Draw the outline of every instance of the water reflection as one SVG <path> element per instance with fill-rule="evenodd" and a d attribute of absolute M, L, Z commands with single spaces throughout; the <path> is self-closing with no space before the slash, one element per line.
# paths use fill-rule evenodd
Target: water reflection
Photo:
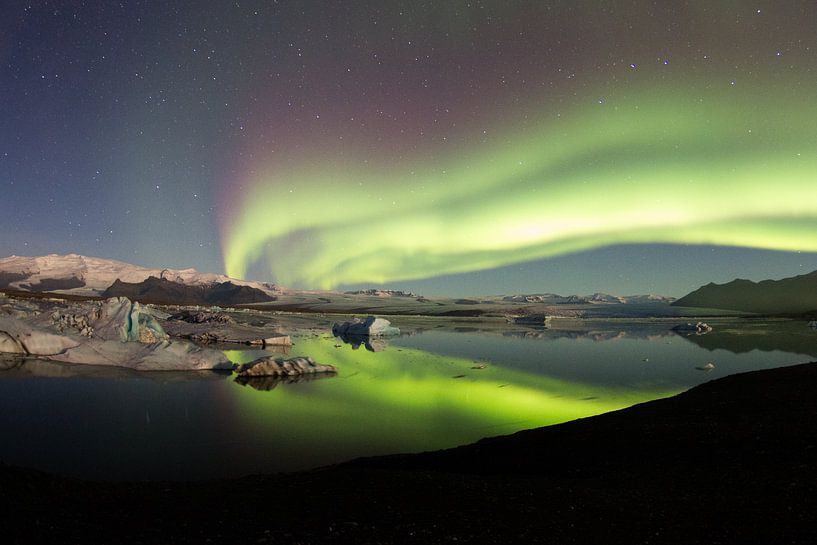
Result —
<path fill-rule="evenodd" d="M 689 341 L 700 347 L 710 351 L 725 350 L 735 354 L 742 354 L 757 350 L 765 352 L 782 351 L 807 355 L 813 358 L 817 357 L 817 331 L 809 327 L 805 321 L 757 321 L 748 320 L 738 323 L 724 323 L 706 335 L 684 337 Z"/>
<path fill-rule="evenodd" d="M 337 366 L 339 373 L 324 380 L 250 381 L 243 385 L 214 372 L 145 373 L 112 367 L 82 366 L 35 360 L 0 360 L 0 436 L 15 440 L 0 442 L 0 460 L 79 476 L 111 478 L 201 478 L 304 469 L 361 456 L 445 448 L 491 436 L 601 413 L 672 394 L 726 374 L 803 362 L 817 354 L 817 332 L 795 322 L 709 322 L 715 330 L 704 336 L 681 337 L 669 330 L 675 323 L 578 322 L 548 329 L 496 322 L 393 319 L 405 334 L 396 338 L 367 340 L 344 342 L 329 335 L 330 320 L 308 322 L 299 316 L 303 327 L 289 330 L 295 342 L 290 354 Z M 269 352 L 247 349 L 224 352 L 236 363 L 246 363 Z M 711 362 L 715 366 L 706 372 L 695 369 Z"/>
<path fill-rule="evenodd" d="M 374 352 L 381 352 L 385 350 L 388 345 L 388 341 L 382 338 L 372 337 L 361 335 L 355 335 L 344 334 L 334 337 L 345 344 L 350 345 L 353 350 L 358 350 L 362 345 L 367 351 Z"/>
<path fill-rule="evenodd" d="M 611 320 L 556 321 L 553 328 L 522 328 L 497 324 L 440 324 L 421 322 L 412 327 L 400 322 L 401 330 L 411 331 L 414 336 L 402 336 L 392 341 L 393 345 L 430 351 L 439 354 L 466 357 L 501 365 L 506 368 L 582 383 L 637 388 L 644 385 L 679 391 L 710 379 L 734 373 L 808 361 L 817 350 L 817 335 L 802 322 L 776 321 L 727 320 L 707 320 L 715 329 L 706 335 L 680 336 L 671 329 L 678 322 L 662 320 L 636 322 Z M 715 368 L 705 375 L 696 369 L 714 360 Z"/>
<path fill-rule="evenodd" d="M 336 376 L 336 373 L 314 373 L 312 374 L 306 374 L 291 376 L 263 376 L 259 377 L 239 376 L 234 377 L 235 382 L 243 386 L 248 386 L 259 391 L 270 391 L 283 384 L 284 385 L 304 383 Z"/>
<path fill-rule="evenodd" d="M 401 328 L 410 336 L 431 332 L 476 333 L 482 336 L 498 336 L 522 339 L 538 339 L 549 341 L 562 339 L 602 341 L 612 341 L 640 339 L 653 341 L 683 339 L 709 350 L 723 349 L 738 354 L 759 350 L 768 352 L 779 351 L 817 356 L 817 333 L 806 321 L 778 319 L 715 319 L 708 319 L 707 323 L 713 326 L 713 330 L 704 334 L 690 334 L 672 329 L 679 322 L 666 320 L 618 322 L 614 320 L 557 321 L 555 327 L 517 326 L 507 324 L 486 322 L 467 325 L 441 322 L 401 324 Z"/>
<path fill-rule="evenodd" d="M 78 379 L 92 379 L 123 380 L 142 379 L 160 383 L 209 380 L 216 381 L 223 381 L 233 373 L 229 371 L 194 370 L 184 371 L 139 371 L 122 367 L 95 365 L 85 365 L 57 362 L 33 358 L 22 358 L 0 357 L 0 379 L 23 378 Z"/>
<path fill-rule="evenodd" d="M 423 334 L 394 339 L 380 352 L 354 350 L 351 344 L 340 344 L 331 336 L 297 338 L 294 352 L 310 356 L 320 363 L 334 364 L 339 370 L 337 377 L 328 380 L 288 385 L 271 393 L 240 389 L 230 390 L 240 415 L 235 422 L 258 442 L 309 454 L 307 458 L 327 463 L 356 456 L 444 448 L 477 440 L 483 437 L 559 422 L 600 413 L 671 394 L 677 391 L 647 384 L 622 386 L 586 383 L 551 377 L 546 374 L 519 370 L 471 358 L 408 347 L 399 343 L 403 340 L 427 337 Z M 247 356 L 232 351 L 229 355 L 235 361 Z"/>

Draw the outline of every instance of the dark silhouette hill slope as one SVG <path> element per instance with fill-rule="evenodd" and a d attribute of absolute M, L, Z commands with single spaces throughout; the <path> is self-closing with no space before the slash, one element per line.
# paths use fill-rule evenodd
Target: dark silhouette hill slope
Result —
<path fill-rule="evenodd" d="M 817 311 L 817 270 L 811 273 L 778 280 L 766 280 L 758 282 L 742 279 L 737 279 L 724 284 L 710 283 L 692 292 L 671 304 L 675 306 L 724 309 L 742 311 L 761 314 L 786 315 L 804 314 Z"/>
<path fill-rule="evenodd" d="M 117 279 L 111 286 L 102 293 L 103 298 L 122 296 L 142 303 L 165 304 L 207 305 L 225 306 L 272 301 L 276 298 L 260 290 L 249 286 L 236 285 L 231 282 L 216 283 L 209 285 L 190 285 L 151 276 L 142 282 L 136 283 L 123 282 Z"/>

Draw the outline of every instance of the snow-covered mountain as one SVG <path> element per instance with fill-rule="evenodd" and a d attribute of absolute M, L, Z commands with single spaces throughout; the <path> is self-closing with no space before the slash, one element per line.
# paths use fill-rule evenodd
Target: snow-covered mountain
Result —
<path fill-rule="evenodd" d="M 192 268 L 179 270 L 169 269 L 147 268 L 114 260 L 84 256 L 76 254 L 60 255 L 53 254 L 39 257 L 13 256 L 0 259 L 0 288 L 6 288 L 31 291 L 50 291 L 83 295 L 99 295 L 118 280 L 129 283 L 140 283 L 152 276 L 158 278 L 193 286 L 206 286 L 228 282 L 240 286 L 246 286 L 258 289 L 270 295 L 280 293 L 280 289 L 273 284 L 235 279 L 220 274 L 202 273 Z"/>
<path fill-rule="evenodd" d="M 597 292 L 591 295 L 580 296 L 578 295 L 572 295 L 564 296 L 552 293 L 512 295 L 503 297 L 504 301 L 520 303 L 569 304 L 638 304 L 661 303 L 671 303 L 675 298 L 652 294 L 620 296 Z"/>
<path fill-rule="evenodd" d="M 638 295 L 630 295 L 621 297 L 625 303 L 632 304 L 661 303 L 671 303 L 677 299 L 673 297 L 651 294 L 640 294 Z"/>

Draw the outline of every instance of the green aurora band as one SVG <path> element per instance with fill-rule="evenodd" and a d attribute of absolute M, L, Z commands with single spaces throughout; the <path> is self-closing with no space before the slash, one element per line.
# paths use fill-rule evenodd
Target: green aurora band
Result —
<path fill-rule="evenodd" d="M 275 281 L 291 286 L 328 288 L 353 283 L 384 283 L 486 269 L 625 242 L 723 245 L 794 251 L 817 251 L 817 106 L 814 91 L 780 85 L 753 86 L 750 92 L 729 87 L 721 92 L 695 93 L 687 86 L 654 88 L 640 95 L 616 96 L 538 124 L 538 128 L 503 132 L 508 136 L 439 158 L 416 161 L 404 172 L 328 157 L 318 165 L 271 172 L 248 181 L 250 188 L 232 213 L 223 235 L 226 273 L 242 279 L 250 266 L 266 262 Z"/>

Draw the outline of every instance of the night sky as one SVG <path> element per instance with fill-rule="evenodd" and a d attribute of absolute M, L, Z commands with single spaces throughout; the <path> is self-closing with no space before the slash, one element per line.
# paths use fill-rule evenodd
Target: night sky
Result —
<path fill-rule="evenodd" d="M 711 280 L 779 278 L 817 269 L 817 3 L 720 1 L 408 2 L 86 2 L 6 2 L 0 7 L 0 256 L 75 252 L 156 267 L 193 268 L 306 288 L 382 286 L 451 295 L 523 292 L 681 294 Z"/>

